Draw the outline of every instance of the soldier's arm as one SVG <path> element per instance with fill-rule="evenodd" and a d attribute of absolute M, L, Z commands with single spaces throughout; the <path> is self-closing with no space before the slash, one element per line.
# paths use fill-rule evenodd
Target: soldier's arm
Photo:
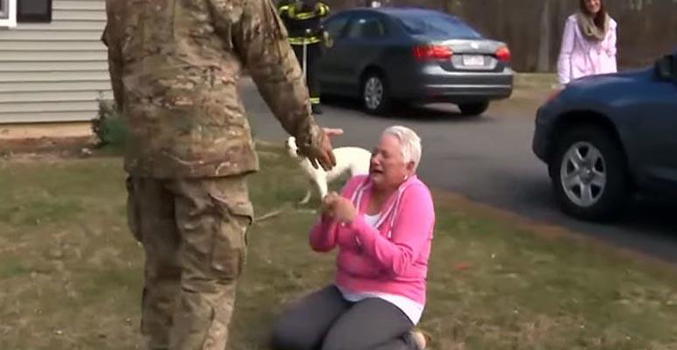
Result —
<path fill-rule="evenodd" d="M 283 127 L 289 134 L 295 136 L 299 151 L 314 163 L 317 159 L 326 170 L 336 164 L 327 135 L 316 123 L 311 113 L 309 96 L 300 67 L 288 42 L 287 32 L 270 0 L 262 0 L 237 2 L 237 6 L 233 6 L 236 2 L 231 0 L 211 0 L 213 14 L 218 29 L 226 43 L 232 44 L 234 50 L 250 73 L 261 95 Z"/>
<path fill-rule="evenodd" d="M 119 47 L 116 42 L 111 36 L 111 32 L 107 25 L 102 35 L 101 40 L 108 48 L 108 62 L 109 70 L 115 102 L 117 110 L 121 112 L 124 101 L 124 97 L 122 81 L 122 59 Z"/>

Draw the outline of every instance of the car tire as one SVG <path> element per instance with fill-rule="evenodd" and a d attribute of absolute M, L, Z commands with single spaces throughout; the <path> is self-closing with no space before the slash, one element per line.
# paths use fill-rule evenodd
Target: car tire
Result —
<path fill-rule="evenodd" d="M 554 153 L 549 162 L 549 170 L 554 192 L 562 210 L 566 213 L 574 217 L 585 220 L 598 221 L 612 219 L 621 213 L 630 195 L 629 177 L 625 156 L 620 145 L 609 132 L 599 127 L 590 125 L 588 126 L 577 126 L 567 131 L 556 141 Z"/>
<path fill-rule="evenodd" d="M 462 115 L 475 116 L 479 116 L 487 110 L 489 106 L 489 102 L 485 101 L 484 102 L 468 103 L 459 104 L 458 106 L 460 110 Z"/>
<path fill-rule="evenodd" d="M 382 115 L 390 111 L 392 103 L 388 86 L 387 81 L 383 75 L 375 70 L 370 72 L 367 72 L 362 80 L 360 97 L 365 111 L 371 114 Z"/>

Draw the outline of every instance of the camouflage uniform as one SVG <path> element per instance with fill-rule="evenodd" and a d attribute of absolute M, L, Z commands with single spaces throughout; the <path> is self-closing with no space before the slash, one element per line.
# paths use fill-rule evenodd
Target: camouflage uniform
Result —
<path fill-rule="evenodd" d="M 307 155 L 318 155 L 325 136 L 311 116 L 308 92 L 302 79 L 302 72 L 287 41 L 287 33 L 270 0 L 106 0 L 108 23 L 101 39 L 108 46 L 109 66 L 116 103 L 130 127 L 124 168 L 130 175 L 127 182 L 130 229 L 145 248 L 146 258 L 141 327 L 151 349 L 224 349 L 234 302 L 236 283 L 245 261 L 246 235 L 253 213 L 245 180 L 247 174 L 259 169 L 248 122 L 237 89 L 237 83 L 245 66 L 265 100 L 286 131 L 297 138 L 299 149 Z"/>

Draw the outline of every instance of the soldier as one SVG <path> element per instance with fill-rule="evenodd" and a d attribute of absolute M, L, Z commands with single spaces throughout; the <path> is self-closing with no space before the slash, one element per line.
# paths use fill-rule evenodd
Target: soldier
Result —
<path fill-rule="evenodd" d="M 321 114 L 320 103 L 320 89 L 317 74 L 318 64 L 323 52 L 323 42 L 328 39 L 320 21 L 330 13 L 329 6 L 318 0 L 297 0 L 291 2 L 283 1 L 278 9 L 280 16 L 284 22 L 289 34 L 289 41 L 293 48 L 297 58 L 304 69 L 306 76 L 306 83 L 309 89 L 313 112 L 316 114 Z"/>
<path fill-rule="evenodd" d="M 302 72 L 287 41 L 288 35 L 271 0 L 246 1 L 234 0 L 106 0 L 107 22 L 102 39 L 108 47 L 109 67 L 116 105 L 128 123 L 129 133 L 124 166 L 129 175 L 127 182 L 130 230 L 143 245 L 146 256 L 141 328 L 149 349 L 193 350 L 200 349 L 224 350 L 235 299 L 236 282 L 242 271 L 246 252 L 246 233 L 253 216 L 245 176 L 260 169 L 249 127 L 236 85 L 245 66 L 264 99 L 287 132 L 296 137 L 300 152 L 327 170 L 335 165 L 329 136 L 339 134 L 341 130 L 321 129 L 312 117 L 308 93 L 302 79 Z"/>

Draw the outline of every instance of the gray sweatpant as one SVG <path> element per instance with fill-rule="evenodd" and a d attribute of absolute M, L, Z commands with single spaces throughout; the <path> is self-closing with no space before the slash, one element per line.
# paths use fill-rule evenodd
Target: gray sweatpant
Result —
<path fill-rule="evenodd" d="M 285 311 L 273 329 L 272 346 L 275 350 L 413 350 L 417 348 L 407 335 L 414 325 L 410 320 L 400 309 L 388 302 L 377 298 L 369 298 L 356 303 L 345 300 L 338 289 L 334 286 L 329 286 L 305 297 Z"/>

